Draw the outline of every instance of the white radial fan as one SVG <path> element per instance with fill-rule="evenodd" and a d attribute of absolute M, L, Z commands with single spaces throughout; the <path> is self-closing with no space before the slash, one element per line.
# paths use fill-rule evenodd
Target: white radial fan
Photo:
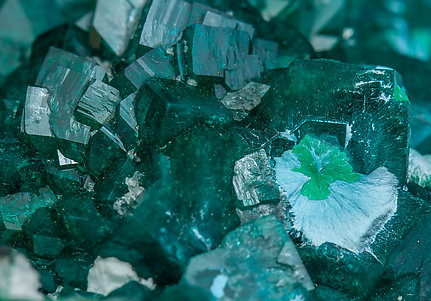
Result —
<path fill-rule="evenodd" d="M 333 243 L 357 253 L 367 249 L 383 226 L 395 213 L 397 206 L 397 178 L 384 167 L 380 167 L 368 175 L 360 175 L 357 181 L 351 183 L 337 179 L 329 184 L 329 195 L 326 199 L 312 200 L 302 193 L 302 188 L 311 178 L 296 170 L 301 166 L 298 154 L 291 150 L 286 152 L 279 158 L 275 158 L 276 164 L 275 170 L 277 180 L 284 192 L 287 200 L 291 207 L 291 213 L 293 217 L 293 227 L 302 233 L 305 240 L 313 245 L 318 246 L 326 242 Z M 316 162 L 319 167 L 322 162 Z M 315 160 L 322 159 L 314 156 Z"/>

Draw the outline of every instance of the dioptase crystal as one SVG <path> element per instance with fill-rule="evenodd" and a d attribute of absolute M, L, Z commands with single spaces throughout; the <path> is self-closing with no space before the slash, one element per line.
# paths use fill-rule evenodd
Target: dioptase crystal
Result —
<path fill-rule="evenodd" d="M 253 54 L 255 54 L 259 56 L 262 60 L 266 70 L 269 70 L 276 69 L 277 65 L 277 59 L 279 51 L 279 46 L 277 42 L 261 39 L 254 39 L 253 42 Z"/>
<path fill-rule="evenodd" d="M 93 263 L 93 259 L 87 254 L 80 252 L 74 252 L 73 255 L 66 253 L 55 259 L 53 263 L 55 267 L 55 273 L 58 278 L 60 278 L 63 287 L 62 291 L 63 296 L 67 294 L 67 290 L 70 289 L 71 293 L 76 290 L 86 290 L 87 286 L 87 282 L 88 272 L 92 263 Z"/>
<path fill-rule="evenodd" d="M 51 188 L 58 194 L 62 194 L 68 191 L 74 191 L 80 189 L 81 185 L 81 179 L 82 173 L 76 168 L 67 168 L 63 169 L 59 168 L 56 163 L 52 162 L 47 162 L 47 169 L 48 181 Z"/>
<path fill-rule="evenodd" d="M 30 193 L 21 192 L 11 195 L 6 196 L 0 198 L 0 210 L 3 220 L 6 229 L 11 230 L 22 230 L 22 225 L 38 208 L 45 207 L 52 205 L 56 202 L 56 198 L 54 199 L 50 197 L 46 198 L 44 195 L 38 196 L 34 194 Z"/>
<path fill-rule="evenodd" d="M 202 22 L 202 25 L 215 27 L 225 27 L 229 28 L 236 29 L 247 32 L 249 35 L 252 39 L 255 31 L 252 25 L 243 22 L 230 18 L 223 16 L 220 14 L 215 13 L 211 11 L 208 11 L 205 15 L 205 16 Z"/>
<path fill-rule="evenodd" d="M 343 293 L 346 293 L 350 300 L 358 296 L 366 296 L 374 287 L 379 278 L 384 273 L 384 267 L 373 255 L 367 252 L 356 254 L 331 243 L 325 243 L 316 248 L 306 245 L 302 245 L 298 247 L 298 251 L 305 266 L 314 283 L 319 287 L 321 285 L 327 286 Z"/>
<path fill-rule="evenodd" d="M 199 2 L 193 1 L 188 22 L 188 26 L 190 26 L 196 24 L 202 24 L 205 17 L 208 12 L 212 12 L 216 14 L 222 15 L 226 15 L 224 14 L 220 11 L 216 9 L 206 5 Z"/>
<path fill-rule="evenodd" d="M 114 118 L 116 107 L 120 100 L 119 91 L 116 89 L 98 80 L 90 85 L 77 104 L 75 114 L 76 117 L 83 122 L 91 126 L 97 126 L 104 125 Z"/>
<path fill-rule="evenodd" d="M 144 300 L 148 300 L 154 297 L 154 293 L 146 286 L 142 284 L 137 281 L 130 281 L 121 287 L 113 291 L 107 296 L 108 300 L 129 300 L 133 301 Z"/>
<path fill-rule="evenodd" d="M 61 238 L 56 237 L 52 237 L 38 234 L 34 234 L 31 239 L 32 239 L 33 251 L 35 255 L 42 257 L 54 258 L 60 254 L 63 249 L 64 249 L 65 245 Z"/>
<path fill-rule="evenodd" d="M 31 242 L 32 250 L 37 256 L 42 258 L 53 259 L 57 257 L 68 243 L 64 238 L 64 231 L 58 219 L 58 214 L 56 210 L 48 207 L 42 207 L 35 211 L 29 219 L 24 223 L 22 227 L 25 237 Z"/>
<path fill-rule="evenodd" d="M 308 135 L 321 136 L 328 141 L 332 141 L 332 143 L 345 147 L 350 143 L 351 135 L 351 127 L 348 123 L 344 122 L 314 120 L 306 120 L 291 134 L 295 135 L 295 139 L 301 139 Z"/>
<path fill-rule="evenodd" d="M 225 82 L 228 87 L 233 90 L 238 90 L 245 86 L 247 82 L 254 80 L 259 80 L 263 71 L 263 65 L 262 61 L 260 57 L 256 55 L 248 55 L 242 59 L 239 59 L 238 67 L 229 70 L 225 70 Z"/>
<path fill-rule="evenodd" d="M 49 117 L 51 112 L 48 105 L 49 94 L 47 89 L 43 88 L 35 87 L 28 87 L 26 100 L 24 112 L 24 128 L 25 132 L 29 135 L 35 135 L 40 136 L 53 137 L 49 122 Z"/>
<path fill-rule="evenodd" d="M 160 78 L 175 79 L 175 74 L 174 69 L 172 64 L 173 60 L 173 56 L 168 54 L 160 47 L 150 50 L 150 51 L 127 67 L 125 68 L 124 73 L 126 78 L 133 84 L 136 89 L 139 89 L 144 84 L 152 77 Z"/>
<path fill-rule="evenodd" d="M 291 3 L 287 1 L 281 0 L 247 0 L 248 3 L 255 8 L 258 9 L 263 18 L 264 19 L 268 21 L 280 15 L 283 11 L 289 9 L 287 8 L 291 8 L 292 5 L 298 4 L 295 2 Z"/>
<path fill-rule="evenodd" d="M 169 301 L 173 300 L 182 301 L 214 301 L 215 299 L 213 295 L 209 292 L 201 287 L 190 285 L 183 284 L 179 284 L 172 287 L 166 289 L 154 300 L 159 301 Z"/>
<path fill-rule="evenodd" d="M 57 205 L 59 217 L 67 232 L 75 241 L 82 245 L 89 245 L 94 246 L 110 233 L 111 233 L 113 224 L 108 220 L 101 216 L 95 207 L 93 201 L 92 194 L 87 192 L 76 192 L 73 194 L 66 194 L 61 197 Z"/>
<path fill-rule="evenodd" d="M 270 87 L 268 85 L 251 82 L 244 86 L 241 90 L 233 92 L 229 92 L 220 100 L 226 107 L 234 112 L 234 120 L 241 120 L 245 118 L 248 114 L 248 112 L 255 108 L 261 101 L 261 98 L 266 94 Z"/>
<path fill-rule="evenodd" d="M 138 133 L 139 127 L 136 119 L 135 110 L 136 99 L 138 94 L 138 90 L 128 96 L 120 102 L 119 110 L 117 111 L 116 126 L 116 130 L 121 139 L 124 143 L 125 148 L 129 149 L 137 146 L 138 142 Z"/>
<path fill-rule="evenodd" d="M 0 162 L 1 169 L 0 176 L 0 195 L 3 196 L 21 191 L 37 193 L 38 189 L 47 185 L 46 168 L 42 160 L 32 152 L 23 144 L 16 140 L 0 139 L 0 153 L 1 151 Z"/>
<path fill-rule="evenodd" d="M 61 139 L 81 144 L 87 144 L 90 137 L 90 127 L 76 121 L 73 114 L 79 100 L 84 91 L 91 80 L 96 79 L 101 80 L 105 74 L 103 68 L 94 63 L 70 53 L 54 48 L 50 48 L 39 72 L 36 84 L 48 89 L 50 96 L 48 103 L 51 110 L 50 121 L 51 128 L 55 136 Z"/>
<path fill-rule="evenodd" d="M 124 216 L 131 215 L 134 208 L 138 206 L 138 196 L 145 191 L 144 185 L 141 181 L 145 179 L 144 174 L 152 172 L 147 172 L 147 167 L 150 168 L 151 164 L 146 161 L 143 164 L 145 169 L 138 165 L 129 157 L 125 160 L 118 160 L 112 163 L 108 172 L 106 172 L 102 178 L 98 180 L 95 186 L 95 191 L 97 196 L 96 203 L 99 210 L 103 215 L 111 216 L 114 215 Z"/>
<path fill-rule="evenodd" d="M 140 40 L 140 44 L 146 46 L 153 48 L 160 46 L 164 48 L 170 47 L 178 41 L 181 37 L 182 31 L 186 28 L 191 8 L 191 4 L 188 2 L 180 0 L 153 0 L 145 21 Z"/>
<path fill-rule="evenodd" d="M 400 185 L 405 184 L 407 172 L 410 103 L 403 98 L 397 97 L 396 88 L 398 75 L 395 70 L 389 68 L 358 65 L 351 65 L 329 60 L 297 60 L 286 70 L 279 72 L 274 72 L 274 79 L 268 82 L 272 87 L 263 98 L 256 114 L 272 127 L 276 128 L 281 132 L 288 131 L 295 131 L 305 120 L 309 119 L 347 123 L 350 129 L 351 137 L 345 149 L 353 156 L 352 164 L 356 171 L 367 175 L 379 167 L 384 166 L 397 177 Z"/>
<path fill-rule="evenodd" d="M 103 126 L 100 130 L 97 131 L 91 139 L 90 144 L 90 148 L 88 156 L 88 168 L 92 173 L 96 175 L 100 175 L 114 160 L 126 155 L 127 152 L 120 138 L 107 127 Z"/>
<path fill-rule="evenodd" d="M 66 21 L 65 16 L 60 13 L 55 4 L 50 1 L 45 1 L 35 4 L 31 1 L 20 1 L 8 0 L 0 5 L 0 62 L 0 78 L 4 75 L 8 75 L 15 69 L 22 64 L 25 59 L 29 57 L 32 44 L 40 34 Z"/>
<path fill-rule="evenodd" d="M 398 191 L 397 206 L 397 210 L 393 216 L 385 225 L 381 231 L 374 237 L 374 242 L 370 244 L 367 250 L 359 253 L 355 253 L 331 243 L 325 243 L 316 248 L 307 244 L 302 244 L 299 248 L 299 252 L 304 263 L 312 278 L 315 283 L 329 286 L 346 293 L 351 296 L 364 296 L 370 293 L 372 289 L 384 272 L 384 266 L 391 260 L 390 255 L 407 234 L 411 231 L 412 227 L 420 222 L 430 211 L 430 206 L 422 200 L 414 197 L 409 193 L 402 190 Z M 334 273 L 327 273 L 327 269 L 332 269 Z M 324 221 L 319 226 L 324 225 Z"/>
<path fill-rule="evenodd" d="M 224 77 L 224 70 L 235 70 L 239 68 L 249 56 L 249 50 L 250 38 L 247 32 L 225 27 L 213 27 L 196 24 L 185 31 L 185 39 L 189 48 L 188 55 L 190 64 L 193 74 L 200 76 Z"/>
<path fill-rule="evenodd" d="M 242 206 L 245 207 L 252 206 L 267 202 L 278 202 L 280 198 L 279 190 L 275 178 L 275 173 L 271 166 L 269 159 L 264 150 L 260 150 L 260 151 L 246 156 L 235 163 L 233 181 L 233 185 L 235 189 L 236 195 Z"/>
<path fill-rule="evenodd" d="M 48 73 L 52 72 L 59 66 L 72 70 L 79 73 L 83 73 L 87 75 L 91 78 L 102 80 L 106 73 L 106 71 L 102 67 L 91 61 L 87 59 L 66 51 L 54 47 L 50 47 L 48 52 L 39 71 L 35 85 L 40 86 L 46 84 L 48 89 L 56 84 L 47 79 L 54 77 Z"/>
<path fill-rule="evenodd" d="M 31 206 L 32 202 L 37 199 L 36 195 L 29 193 L 19 193 L 0 198 L 0 211 L 2 215 L 4 226 L 9 230 L 21 230 L 22 225 L 32 212 L 27 212 L 26 208 Z"/>
<path fill-rule="evenodd" d="M 162 281 L 169 279 L 172 281 L 179 278 L 188 258 L 195 252 L 190 246 L 195 241 L 184 239 L 183 229 L 185 225 L 185 218 L 183 210 L 179 210 L 180 201 L 176 193 L 176 189 L 172 180 L 163 178 L 155 182 L 146 189 L 145 193 L 141 193 L 136 200 L 137 206 L 133 213 L 126 216 L 119 229 L 113 237 L 115 244 L 111 247 L 104 247 L 103 256 L 115 256 L 121 260 L 130 262 L 133 266 L 142 265 L 143 261 L 140 257 L 146 258 L 146 264 L 150 267 L 152 272 L 160 276 Z M 127 252 L 121 251 L 117 254 L 116 249 L 122 250 L 123 247 Z M 149 258 L 158 258 L 157 262 Z M 140 254 L 137 256 L 129 256 L 133 254 Z M 148 249 L 147 246 L 153 246 Z"/>
<path fill-rule="evenodd" d="M 283 300 L 306 299 L 310 291 L 315 288 L 309 277 L 294 246 L 280 222 L 273 216 L 267 216 L 242 226 L 228 234 L 218 248 L 212 251 L 193 257 L 190 261 L 182 280 L 185 283 L 202 287 L 210 292 L 217 300 L 252 300 L 256 299 L 265 300 Z"/>
<path fill-rule="evenodd" d="M 369 300 L 375 301 L 398 300 L 413 301 L 418 300 L 425 300 L 429 297 L 428 292 L 428 285 L 423 286 L 418 276 L 411 274 L 401 277 L 399 277 L 394 280 L 390 281 L 385 285 L 377 288 L 374 294 L 369 296 L 374 296 Z"/>
<path fill-rule="evenodd" d="M 164 80 L 151 80 L 146 88 L 142 89 L 135 109 L 141 137 L 146 141 L 160 141 L 157 143 L 165 143 L 188 128 L 200 124 L 207 124 L 212 126 L 227 124 L 232 121 L 232 113 L 221 105 L 219 101 L 206 90 L 202 88 L 190 86 L 178 81 Z"/>
<path fill-rule="evenodd" d="M 97 1 L 93 24 L 94 27 L 114 52 L 117 56 L 121 56 L 125 51 L 131 39 L 136 28 L 143 9 L 147 1 L 148 0 L 133 0 L 135 1 L 123 0 L 119 1 L 113 0 Z"/>

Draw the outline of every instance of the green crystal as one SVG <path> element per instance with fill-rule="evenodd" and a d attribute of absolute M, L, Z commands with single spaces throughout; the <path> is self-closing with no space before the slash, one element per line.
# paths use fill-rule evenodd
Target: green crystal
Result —
<path fill-rule="evenodd" d="M 301 193 L 306 196 L 311 200 L 320 200 L 325 199 L 330 195 L 329 186 L 333 181 L 344 181 L 349 183 L 353 183 L 359 180 L 359 174 L 353 172 L 345 153 L 340 151 L 337 147 L 331 146 L 311 137 L 307 135 L 303 138 L 299 144 L 294 146 L 292 152 L 297 155 L 302 167 L 292 169 L 293 171 L 302 173 L 311 179 L 301 188 Z M 315 157 L 321 157 L 322 160 L 317 161 Z"/>
<path fill-rule="evenodd" d="M 135 108 L 136 100 L 138 93 L 134 92 L 128 96 L 120 102 L 119 110 L 117 112 L 117 121 L 116 130 L 119 136 L 123 142 L 126 149 L 128 149 L 136 147 L 138 143 L 138 126 L 135 113 Z"/>
<path fill-rule="evenodd" d="M 104 125 L 114 118 L 116 106 L 120 99 L 118 90 L 100 81 L 97 80 L 90 85 L 77 104 L 75 114 L 78 118 L 88 125 Z"/>
<path fill-rule="evenodd" d="M 273 300 L 286 298 L 306 298 L 309 291 L 313 290 L 314 286 L 307 273 L 292 242 L 285 232 L 281 224 L 272 216 L 268 216 L 244 225 L 228 234 L 217 249 L 192 258 L 183 277 L 184 283 L 200 286 L 211 292 L 215 298 L 226 300 L 251 300 L 255 298 Z M 246 261 L 240 260 L 247 257 Z"/>
<path fill-rule="evenodd" d="M 113 161 L 126 155 L 126 150 L 120 138 L 113 133 L 108 127 L 103 126 L 91 139 L 90 144 L 90 148 L 88 156 L 89 159 L 88 164 L 88 168 L 92 173 L 96 175 L 100 175 Z M 99 155 L 103 152 L 103 156 Z"/>
<path fill-rule="evenodd" d="M 24 234 L 31 241 L 34 254 L 43 258 L 56 258 L 67 244 L 67 243 L 62 237 L 64 233 L 58 219 L 56 210 L 44 207 L 37 210 L 22 226 Z"/>
<path fill-rule="evenodd" d="M 0 159 L 0 165 L 2 168 L 0 174 L 0 195 L 3 196 L 21 191 L 26 192 L 38 193 L 38 189 L 47 185 L 47 175 L 45 166 L 41 158 L 29 150 L 25 145 L 21 144 L 16 140 L 0 139 L 0 150 L 1 154 Z"/>
<path fill-rule="evenodd" d="M 59 201 L 58 208 L 59 216 L 67 232 L 74 240 L 83 245 L 94 245 L 99 242 L 112 231 L 112 225 L 109 221 L 99 214 L 92 201 L 91 194 L 87 192 L 80 192 L 82 193 L 69 194 L 63 195 Z"/>
<path fill-rule="evenodd" d="M 207 124 L 212 126 L 228 124 L 232 119 L 232 114 L 228 109 L 224 108 L 214 96 L 210 95 L 208 90 L 201 88 L 187 85 L 180 82 L 165 80 L 153 81 L 149 82 L 147 87 L 141 91 L 141 94 L 136 104 L 136 115 L 141 136 L 147 142 L 157 140 L 163 143 L 167 142 L 187 129 L 200 124 Z"/>
<path fill-rule="evenodd" d="M 181 36 L 181 34 L 187 25 L 189 15 L 191 7 L 190 3 L 180 0 L 156 0 L 152 2 L 141 35 L 140 44 L 153 48 L 160 46 L 166 48 L 174 44 Z"/>
<path fill-rule="evenodd" d="M 0 242 L 17 249 L 31 261 L 0 245 L 0 299 L 41 300 L 45 295 L 60 300 L 399 300 L 430 300 L 431 260 L 427 254 L 431 199 L 428 156 L 431 152 L 431 90 L 426 83 L 430 78 L 431 28 L 427 18 L 431 9 L 426 0 L 326 1 L 298 0 L 203 0 L 199 2 L 184 0 L 0 0 Z"/>
<path fill-rule="evenodd" d="M 149 51 L 143 56 L 124 69 L 124 73 L 126 78 L 133 84 L 136 89 L 139 89 L 144 84 L 152 77 L 160 78 L 175 79 L 175 73 L 172 64 L 173 59 L 172 55 L 167 54 L 163 48 L 159 47 Z"/>
<path fill-rule="evenodd" d="M 48 89 L 50 96 L 48 103 L 51 111 L 50 120 L 51 128 L 55 136 L 62 139 L 76 143 L 87 144 L 90 137 L 90 128 L 87 126 L 76 121 L 73 114 L 79 99 L 90 80 L 95 79 L 101 80 L 106 72 L 101 67 L 90 61 L 79 57 L 75 55 L 55 48 L 51 48 L 46 57 L 39 72 L 36 84 Z"/>
<path fill-rule="evenodd" d="M 386 166 L 390 172 L 396 175 L 401 185 L 406 182 L 407 168 L 410 104 L 407 100 L 399 102 L 393 95 L 396 84 L 396 72 L 390 68 L 350 65 L 328 60 L 314 60 L 310 61 L 295 61 L 286 71 L 274 73 L 274 83 L 269 82 L 272 87 L 263 98 L 259 108 L 258 116 L 271 126 L 281 131 L 294 131 L 304 122 L 308 120 L 315 120 L 332 121 L 348 123 L 351 135 L 346 143 L 346 150 L 350 152 L 353 158 L 351 164 L 356 172 L 368 174 L 380 166 Z"/>
<path fill-rule="evenodd" d="M 116 55 L 121 56 L 125 51 L 137 25 L 143 8 L 146 2 L 145 0 L 131 1 L 126 0 L 118 1 L 112 1 L 98 1 L 97 4 L 93 24 L 94 27 L 110 47 L 114 51 Z"/>
<path fill-rule="evenodd" d="M 48 206 L 52 205 L 56 202 L 56 198 L 51 196 L 45 196 L 43 193 L 39 196 L 29 193 L 17 193 L 15 194 L 6 196 L 0 198 L 0 210 L 5 228 L 9 230 L 22 230 L 22 226 L 25 221 L 39 208 Z"/>

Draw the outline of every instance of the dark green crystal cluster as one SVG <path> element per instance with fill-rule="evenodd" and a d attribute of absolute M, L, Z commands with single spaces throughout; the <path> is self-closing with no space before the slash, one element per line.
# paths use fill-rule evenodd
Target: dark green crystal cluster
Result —
<path fill-rule="evenodd" d="M 327 300 L 431 300 L 431 260 L 429 235 L 431 226 L 431 2 L 426 0 L 89 0 L 0 0 L 0 300 L 225 300 L 281 300 L 292 301 Z"/>

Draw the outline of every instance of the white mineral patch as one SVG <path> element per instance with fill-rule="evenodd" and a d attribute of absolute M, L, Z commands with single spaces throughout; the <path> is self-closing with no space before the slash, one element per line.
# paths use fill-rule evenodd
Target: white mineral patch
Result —
<path fill-rule="evenodd" d="M 224 274 L 220 274 L 215 277 L 210 288 L 210 290 L 214 297 L 218 299 L 223 297 L 224 295 L 224 289 L 228 281 L 228 276 Z"/>
<path fill-rule="evenodd" d="M 408 176 L 408 180 L 417 184 L 422 187 L 427 188 L 431 188 L 431 155 L 422 155 L 414 149 L 410 149 L 409 163 Z"/>
<path fill-rule="evenodd" d="M 60 151 L 61 150 L 57 150 L 58 158 L 58 162 L 60 166 L 75 165 L 76 165 L 78 164 L 79 163 L 71 159 L 64 156 Z"/>
<path fill-rule="evenodd" d="M 348 124 L 346 125 L 346 129 L 345 146 L 343 147 L 347 148 L 348 144 L 349 144 L 352 137 L 352 124 Z"/>
<path fill-rule="evenodd" d="M 115 201 L 113 208 L 117 211 L 119 215 L 123 216 L 128 214 L 132 210 L 136 208 L 138 204 L 137 199 L 139 195 L 145 191 L 144 187 L 140 186 L 139 180 L 143 173 L 136 171 L 132 177 L 126 177 L 125 183 L 128 187 L 128 192 L 123 196 Z"/>
<path fill-rule="evenodd" d="M 293 227 L 302 233 L 305 239 L 314 245 L 318 246 L 326 242 L 330 242 L 357 253 L 367 248 L 384 225 L 395 213 L 397 206 L 397 178 L 384 167 L 379 168 L 368 175 L 361 175 L 359 180 L 353 184 L 342 181 L 335 181 L 329 185 L 330 195 L 326 200 L 310 200 L 301 193 L 302 186 L 310 179 L 301 173 L 292 171 L 292 169 L 301 165 L 293 151 L 286 151 L 281 158 L 275 158 L 276 164 L 275 170 L 277 180 L 284 191 L 287 200 L 290 204 L 293 217 Z"/>
<path fill-rule="evenodd" d="M 129 263 L 121 261 L 114 257 L 102 258 L 98 256 L 95 261 L 93 267 L 89 269 L 88 280 L 88 292 L 98 293 L 106 296 L 111 292 L 119 288 L 132 281 L 136 281 L 146 286 L 152 290 L 156 287 L 155 286 L 152 279 L 140 279 Z"/>
<path fill-rule="evenodd" d="M 12 251 L 11 257 L 9 256 L 4 256 L 0 257 L 0 300 L 44 300 L 43 294 L 38 291 L 41 285 L 39 279 L 39 274 L 33 268 L 27 259 L 21 254 Z"/>

